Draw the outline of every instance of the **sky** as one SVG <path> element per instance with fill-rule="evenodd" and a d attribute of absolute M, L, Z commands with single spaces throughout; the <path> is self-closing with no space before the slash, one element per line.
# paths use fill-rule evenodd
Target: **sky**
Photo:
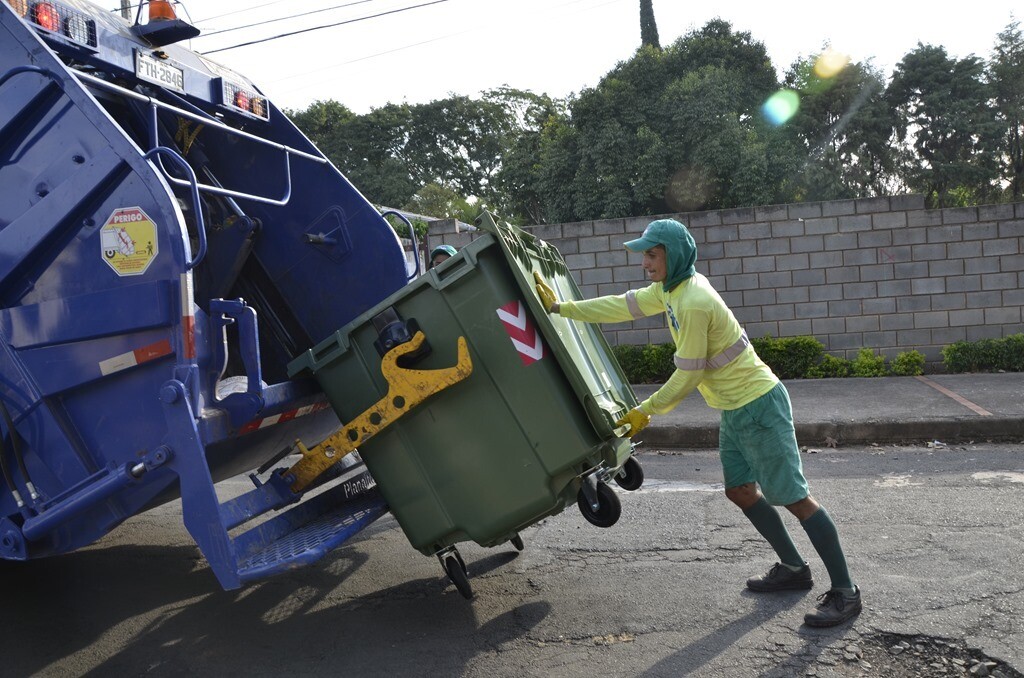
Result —
<path fill-rule="evenodd" d="M 183 0 L 184 12 L 205 33 L 191 42 L 191 48 L 250 78 L 279 108 L 302 109 L 317 100 L 335 99 L 360 115 L 390 103 L 424 103 L 456 94 L 477 97 L 482 91 L 505 85 L 561 98 L 595 85 L 617 63 L 629 58 L 640 44 L 639 0 L 305 0 Z M 888 77 L 899 60 L 919 43 L 943 46 L 952 57 L 990 57 L 998 35 L 1012 20 L 1024 18 L 1021 0 L 981 0 L 972 4 L 974 11 L 941 11 L 939 6 L 901 0 L 863 0 L 858 3 L 746 0 L 692 2 L 684 0 L 652 0 L 662 47 L 720 17 L 764 44 L 780 75 L 797 59 L 819 53 L 826 45 L 858 62 L 869 60 Z M 307 28 L 340 24 L 235 49 L 215 50 Z M 290 19 L 247 28 L 238 27 L 292 15 Z"/>

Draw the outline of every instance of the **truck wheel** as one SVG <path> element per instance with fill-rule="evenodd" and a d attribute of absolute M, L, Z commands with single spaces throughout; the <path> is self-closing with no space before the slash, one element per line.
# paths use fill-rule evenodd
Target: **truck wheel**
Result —
<path fill-rule="evenodd" d="M 464 598 L 469 599 L 473 598 L 473 592 L 469 582 L 467 573 L 462 564 L 455 556 L 451 555 L 446 557 L 444 564 L 449 578 L 455 586 L 458 591 Z"/>
<path fill-rule="evenodd" d="M 619 486 L 628 491 L 634 491 L 638 489 L 642 486 L 644 479 L 644 474 L 642 466 L 636 458 L 631 456 L 626 461 L 614 479 Z"/>
<path fill-rule="evenodd" d="M 593 525 L 604 528 L 610 527 L 617 522 L 621 514 L 621 504 L 618 497 L 613 490 L 604 483 L 598 483 L 597 488 L 599 506 L 595 511 L 591 506 L 584 493 L 580 491 L 578 495 L 578 506 L 585 519 Z"/>

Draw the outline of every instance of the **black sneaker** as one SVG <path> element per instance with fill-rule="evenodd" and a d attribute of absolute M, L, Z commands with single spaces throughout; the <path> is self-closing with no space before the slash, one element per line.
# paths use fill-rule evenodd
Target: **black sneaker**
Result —
<path fill-rule="evenodd" d="M 815 611 L 805 615 L 804 620 L 808 626 L 817 627 L 831 627 L 842 623 L 859 614 L 862 610 L 861 593 L 859 587 L 855 587 L 855 591 L 851 596 L 836 590 L 831 590 L 821 595 L 818 599 L 820 601 Z"/>
<path fill-rule="evenodd" d="M 748 589 L 758 592 L 771 592 L 785 590 L 805 590 L 813 587 L 813 580 L 809 566 L 805 563 L 802 569 L 794 571 L 780 563 L 776 563 L 766 574 L 748 579 L 746 585 Z"/>

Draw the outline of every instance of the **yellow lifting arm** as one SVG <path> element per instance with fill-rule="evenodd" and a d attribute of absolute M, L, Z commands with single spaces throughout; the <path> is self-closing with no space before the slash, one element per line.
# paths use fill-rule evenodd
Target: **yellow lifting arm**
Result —
<path fill-rule="evenodd" d="M 289 484 L 292 491 L 300 493 L 322 473 L 350 452 L 431 396 L 467 378 L 472 372 L 473 368 L 465 338 L 458 337 L 458 360 L 454 367 L 428 370 L 401 368 L 397 363 L 398 358 L 419 348 L 425 339 L 423 332 L 418 331 L 411 340 L 388 351 L 382 358 L 381 371 L 389 386 L 387 395 L 331 436 L 312 449 L 306 448 L 301 441 L 295 441 L 303 457 L 285 473 L 295 479 Z"/>

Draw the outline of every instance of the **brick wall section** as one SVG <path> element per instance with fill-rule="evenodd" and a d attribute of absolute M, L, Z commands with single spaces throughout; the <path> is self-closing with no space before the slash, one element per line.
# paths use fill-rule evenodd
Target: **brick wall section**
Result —
<path fill-rule="evenodd" d="M 890 357 L 912 348 L 923 352 L 930 363 L 941 362 L 941 348 L 955 341 L 997 338 L 1024 331 L 1024 203 L 937 210 L 925 209 L 922 196 L 900 196 L 758 207 L 669 215 L 687 224 L 698 246 L 698 270 L 709 278 L 752 337 L 813 335 L 833 354 L 852 358 L 865 346 Z M 622 243 L 638 236 L 655 216 L 528 227 L 529 231 L 558 247 L 586 297 L 619 293 L 645 285 L 640 255 L 625 251 Z M 671 339 L 662 315 L 630 323 L 604 325 L 606 335 L 612 344 L 668 343 Z M 429 246 L 445 242 L 460 248 L 476 235 L 450 220 L 431 224 Z"/>

